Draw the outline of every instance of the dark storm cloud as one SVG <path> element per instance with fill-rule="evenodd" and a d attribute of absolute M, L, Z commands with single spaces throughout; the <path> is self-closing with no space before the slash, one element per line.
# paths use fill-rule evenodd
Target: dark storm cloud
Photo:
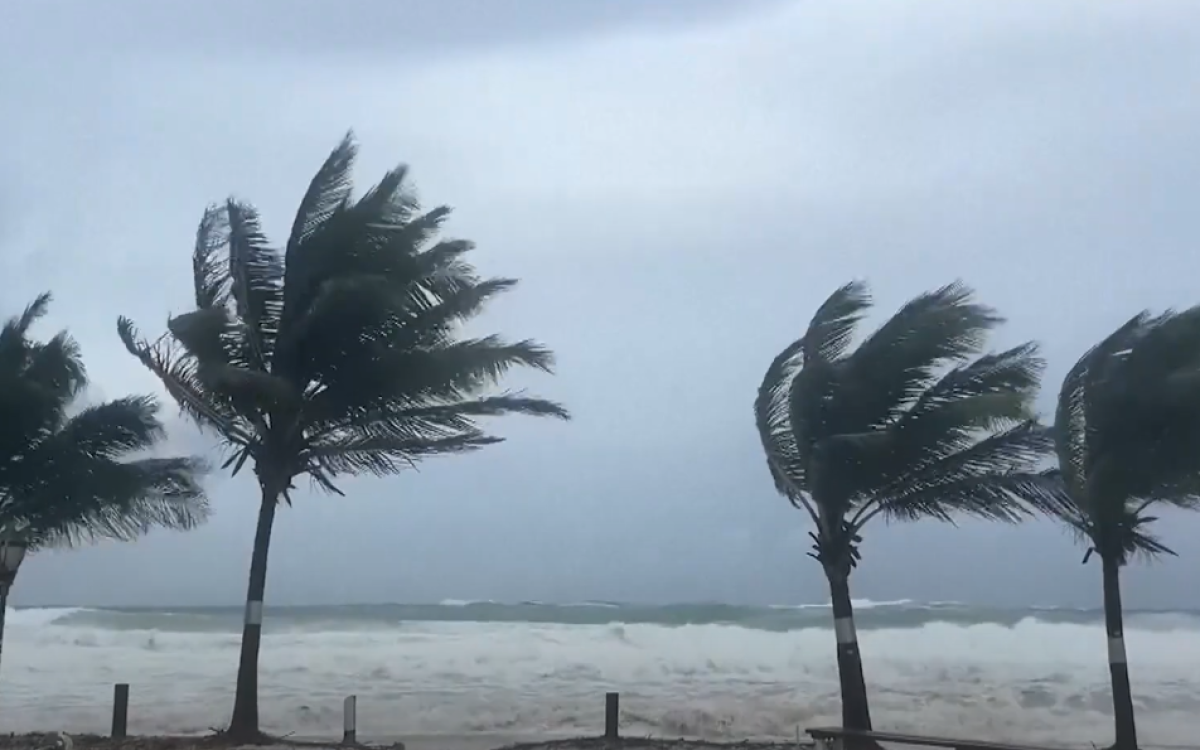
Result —
<path fill-rule="evenodd" d="M 490 47 L 548 43 L 557 44 L 630 29 L 648 33 L 714 22 L 751 13 L 780 0 L 661 0 L 652 3 L 639 0 L 507 0 L 454 0 L 450 2 L 390 2 L 386 0 L 353 0 L 335 7 L 321 0 L 263 0 L 251 3 L 223 0 L 184 4 L 137 0 L 91 3 L 74 0 L 11 3 L 5 8 L 7 33 L 22 47 L 58 47 L 78 54 L 120 56 L 135 53 L 215 59 L 242 59 L 268 56 L 383 59 L 463 54 Z"/>

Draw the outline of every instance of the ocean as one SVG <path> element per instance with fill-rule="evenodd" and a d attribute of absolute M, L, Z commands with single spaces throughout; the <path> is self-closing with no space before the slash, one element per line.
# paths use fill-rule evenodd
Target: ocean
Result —
<path fill-rule="evenodd" d="M 624 733 L 664 737 L 795 738 L 796 727 L 837 724 L 839 709 L 833 636 L 828 605 L 749 607 L 716 604 L 640 605 L 599 602 L 568 604 L 445 601 L 441 603 L 267 608 L 260 670 L 260 700 L 264 729 L 303 736 L 340 736 L 342 699 L 357 694 L 360 739 L 487 733 L 506 738 L 600 733 L 606 690 L 621 692 Z M 1002 609 L 951 603 L 857 601 L 858 626 L 876 726 L 890 730 L 1083 747 L 1111 742 L 1110 704 L 1104 633 L 1100 611 L 1056 608 Z M 130 683 L 129 726 L 133 733 L 197 733 L 227 723 L 232 701 L 242 614 L 241 607 L 107 608 L 17 608 L 9 611 L 0 674 L 0 729 L 107 733 L 114 682 Z M 1127 642 L 1143 746 L 1196 747 L 1200 712 L 1200 612 L 1128 612 Z"/>

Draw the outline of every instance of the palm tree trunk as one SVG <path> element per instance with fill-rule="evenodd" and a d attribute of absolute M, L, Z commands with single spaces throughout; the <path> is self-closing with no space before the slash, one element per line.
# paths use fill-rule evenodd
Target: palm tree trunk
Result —
<path fill-rule="evenodd" d="M 1115 725 L 1115 749 L 1120 750 L 1137 750 L 1137 741 L 1133 702 L 1123 634 L 1123 615 L 1119 579 L 1119 563 L 1114 559 L 1102 556 L 1104 602 Z"/>
<path fill-rule="evenodd" d="M 843 727 L 862 730 L 871 730 L 872 726 L 860 652 L 858 645 L 847 575 L 840 572 L 827 570 L 837 643 L 837 659 L 842 702 Z"/>
<path fill-rule="evenodd" d="M 9 584 L 0 583 L 0 655 L 2 655 L 5 623 L 6 619 L 7 603 L 9 588 Z"/>
<path fill-rule="evenodd" d="M 229 730 L 230 739 L 235 741 L 254 742 L 260 738 L 258 706 L 258 658 L 261 644 L 262 616 L 270 541 L 279 492 L 265 482 L 260 482 L 262 493 L 250 569 L 243 631 L 236 687 L 235 702 Z"/>

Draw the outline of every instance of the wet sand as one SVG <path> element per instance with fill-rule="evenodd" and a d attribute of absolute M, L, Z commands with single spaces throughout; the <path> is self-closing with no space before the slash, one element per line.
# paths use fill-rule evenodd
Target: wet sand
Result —
<path fill-rule="evenodd" d="M 796 742 L 729 742 L 641 737 L 626 737 L 613 741 L 601 737 L 583 738 L 549 738 L 521 737 L 486 734 L 465 734 L 461 735 L 419 735 L 364 743 L 356 747 L 365 750 L 797 750 Z M 216 736 L 194 737 L 135 736 L 118 740 L 94 735 L 70 735 L 72 750 L 347 750 L 347 746 L 314 738 L 287 738 L 273 744 L 255 745 L 234 745 Z M 0 750 L 57 750 L 63 747 L 56 734 L 23 734 L 19 735 L 0 735 Z M 812 745 L 802 741 L 801 747 L 808 748 Z"/>

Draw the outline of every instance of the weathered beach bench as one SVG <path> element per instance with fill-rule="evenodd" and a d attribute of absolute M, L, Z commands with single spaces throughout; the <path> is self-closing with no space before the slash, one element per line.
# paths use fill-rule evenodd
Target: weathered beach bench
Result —
<path fill-rule="evenodd" d="M 854 750 L 859 747 L 878 746 L 878 743 L 944 748 L 952 750 L 1051 750 L 1050 748 L 971 740 L 921 736 L 886 732 L 857 730 L 837 727 L 828 728 L 810 728 L 805 730 L 813 740 L 816 750 Z"/>

